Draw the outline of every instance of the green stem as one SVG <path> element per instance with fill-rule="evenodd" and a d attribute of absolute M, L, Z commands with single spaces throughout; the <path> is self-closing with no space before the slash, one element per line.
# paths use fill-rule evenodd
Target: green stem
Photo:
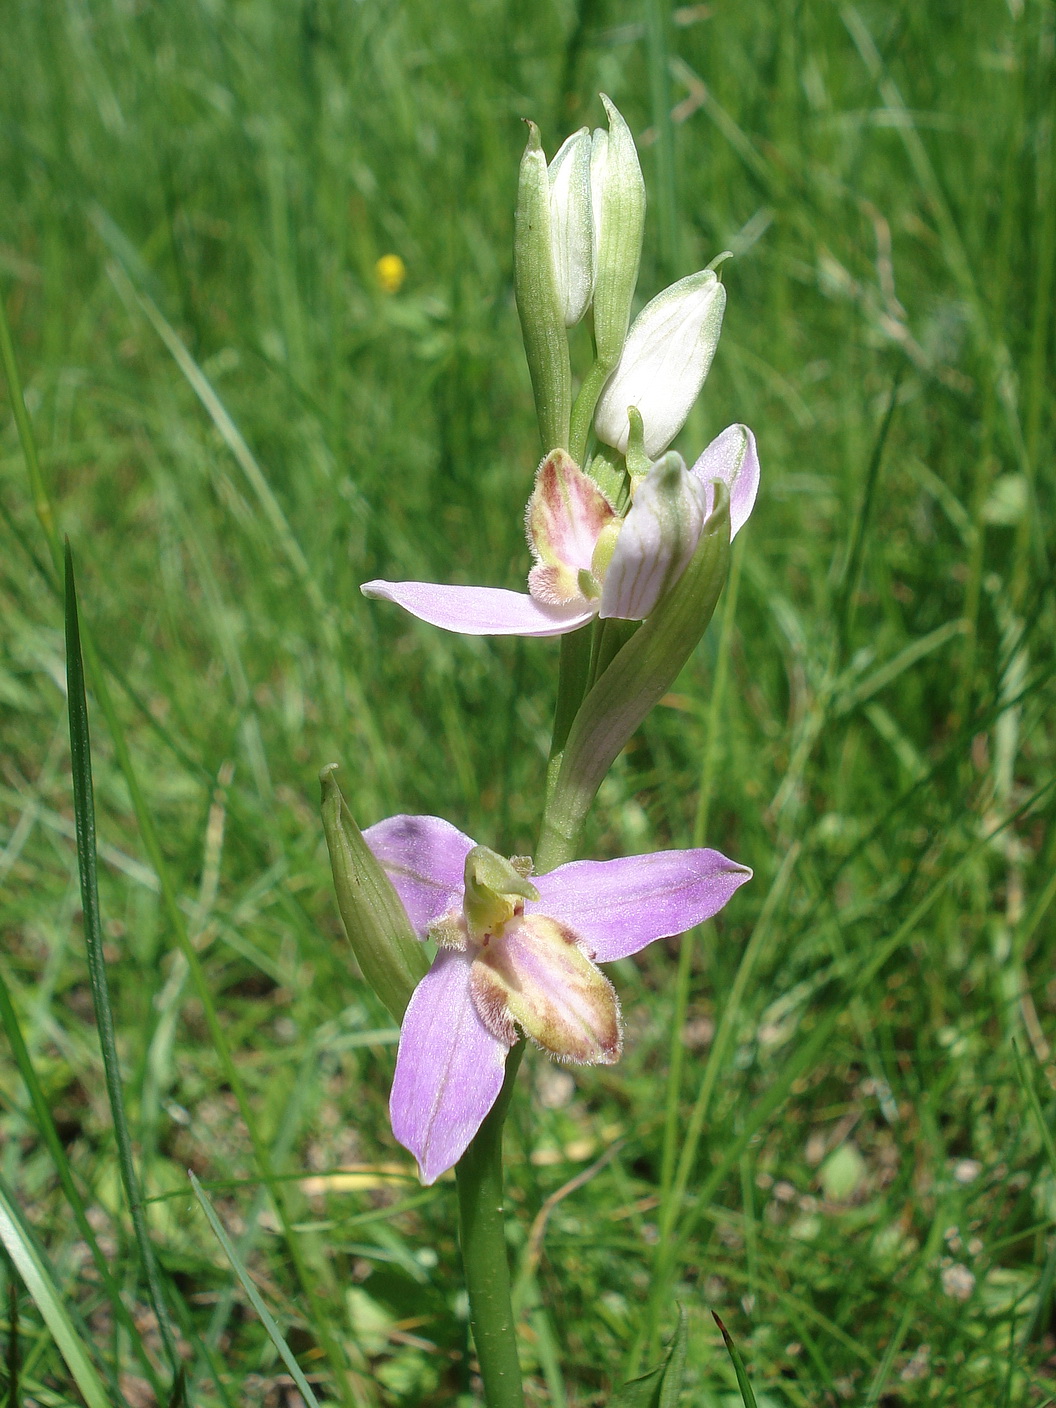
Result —
<path fill-rule="evenodd" d="M 577 712 L 590 683 L 590 669 L 593 653 L 594 621 L 589 628 L 582 628 L 561 637 L 558 689 L 550 752 L 551 760 L 561 754 Z"/>
<path fill-rule="evenodd" d="M 463 1263 L 470 1307 L 470 1321 L 488 1408 L 523 1408 L 523 1396 L 510 1289 L 510 1278 L 504 1231 L 503 1204 L 502 1132 L 524 1046 L 523 1040 L 511 1050 L 500 1096 L 456 1167 Z"/>
<path fill-rule="evenodd" d="M 597 359 L 582 384 L 572 410 L 569 437 L 569 452 L 578 465 L 583 465 L 593 417 L 602 390 L 616 363 Z"/>

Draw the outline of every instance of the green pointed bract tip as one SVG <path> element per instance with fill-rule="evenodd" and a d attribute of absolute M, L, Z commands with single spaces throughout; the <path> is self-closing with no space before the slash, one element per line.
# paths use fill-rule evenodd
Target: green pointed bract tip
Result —
<path fill-rule="evenodd" d="M 552 251 L 550 178 L 538 128 L 533 122 L 528 122 L 529 138 L 521 161 L 515 217 L 514 270 L 516 300 L 544 450 L 567 448 L 571 407 L 571 373 L 566 328 Z"/>
<path fill-rule="evenodd" d="M 429 967 L 422 944 L 417 940 L 403 905 L 388 876 L 370 850 L 343 797 L 334 775 L 337 764 L 330 764 L 320 774 L 322 797 L 322 820 L 328 846 L 339 911 L 348 938 L 364 978 L 397 1021 L 401 1021 L 413 991 Z"/>
<path fill-rule="evenodd" d="M 630 427 L 626 455 L 626 465 L 632 481 L 632 490 L 649 473 L 653 463 L 646 453 L 644 443 L 644 423 L 640 412 L 636 406 L 629 406 L 627 412 Z"/>
<path fill-rule="evenodd" d="M 464 868 L 465 892 L 463 911 L 472 937 L 477 940 L 500 929 L 516 913 L 518 900 L 539 898 L 537 889 L 524 874 L 524 864 L 504 857 L 484 846 L 476 845 L 467 855 Z"/>

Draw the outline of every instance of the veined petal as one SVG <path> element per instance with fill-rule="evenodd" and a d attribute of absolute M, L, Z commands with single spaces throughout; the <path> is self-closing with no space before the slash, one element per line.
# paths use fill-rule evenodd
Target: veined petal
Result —
<path fill-rule="evenodd" d="M 541 463 L 526 511 L 526 530 L 532 553 L 541 564 L 572 568 L 573 574 L 590 569 L 595 546 L 602 530 L 616 518 L 615 512 L 594 481 L 582 471 L 565 451 L 559 449 L 551 452 Z"/>
<path fill-rule="evenodd" d="M 529 595 L 496 588 L 375 580 L 362 585 L 361 590 L 366 597 L 392 601 L 423 621 L 450 631 L 472 635 L 515 635 L 542 637 L 569 634 L 594 616 L 594 606 L 557 607 L 539 602 Z"/>
<path fill-rule="evenodd" d="M 711 482 L 719 478 L 728 486 L 730 497 L 731 540 L 752 514 L 759 486 L 760 470 L 756 442 L 753 432 L 744 424 L 735 424 L 726 428 L 707 446 L 690 471 L 706 488 L 706 512 L 710 514 L 713 505 L 714 491 Z"/>
<path fill-rule="evenodd" d="M 538 911 L 561 921 L 576 933 L 587 952 L 599 962 L 609 962 L 633 954 L 659 938 L 680 934 L 716 914 L 753 872 L 712 849 L 666 851 L 606 861 L 577 861 L 533 879 L 541 899 L 526 904 L 526 915 Z"/>
<path fill-rule="evenodd" d="M 403 1022 L 390 1101 L 390 1114 L 394 1137 L 417 1157 L 423 1183 L 430 1184 L 460 1159 L 500 1092 L 510 1043 L 500 1040 L 482 1023 L 470 993 L 470 955 L 442 949 L 412 996 Z"/>
<path fill-rule="evenodd" d="M 621 530 L 603 584 L 599 613 L 602 618 L 644 620 L 667 589 L 679 578 L 695 551 L 706 515 L 706 495 L 700 483 L 690 474 L 679 455 L 671 451 L 655 464 L 635 494 L 633 503 Z"/>
<path fill-rule="evenodd" d="M 504 927 L 502 935 L 479 950 L 472 965 L 471 989 L 483 1022 L 502 1039 L 514 1040 L 514 1021 L 531 1038 L 558 1059 L 587 1064 L 611 1064 L 619 1058 L 622 1042 L 618 1002 L 611 984 L 578 945 L 576 934 L 553 918 L 539 913 L 509 921 Z"/>
<path fill-rule="evenodd" d="M 430 923 L 462 899 L 465 858 L 476 843 L 447 821 L 437 817 L 400 814 L 377 823 L 363 833 L 368 846 L 387 874 L 405 907 L 413 927 L 423 938 Z"/>
<path fill-rule="evenodd" d="M 654 298 L 642 311 L 630 329 L 618 364 L 600 396 L 595 416 L 595 426 L 599 439 L 625 453 L 629 439 L 628 407 L 636 406 L 644 422 L 644 445 L 647 455 L 654 460 L 671 442 L 682 427 L 707 375 L 718 342 L 726 298 L 725 290 L 713 270 L 705 270 L 677 282 Z"/>
<path fill-rule="evenodd" d="M 557 293 L 566 325 L 570 327 L 579 322 L 590 303 L 594 278 L 594 240 L 590 172 L 591 164 L 591 140 L 588 128 L 582 128 L 566 140 L 549 165 L 550 197 L 550 228 Z"/>

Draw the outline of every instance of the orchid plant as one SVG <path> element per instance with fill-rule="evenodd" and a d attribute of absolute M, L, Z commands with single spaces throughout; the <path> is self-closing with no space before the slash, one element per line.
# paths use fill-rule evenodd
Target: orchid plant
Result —
<path fill-rule="evenodd" d="M 746 425 L 730 424 L 689 467 L 671 446 L 700 393 L 718 344 L 726 299 L 717 261 L 660 293 L 630 322 L 644 230 L 645 188 L 632 135 L 616 107 L 602 94 L 609 126 L 571 135 L 548 164 L 534 123 L 521 165 L 515 226 L 515 290 L 544 453 L 524 514 L 530 560 L 525 593 L 488 586 L 374 580 L 361 589 L 441 629 L 475 635 L 562 636 L 557 701 L 539 839 L 534 857 L 504 857 L 437 816 L 397 815 L 360 831 L 337 787 L 333 765 L 323 771 L 323 817 L 342 920 L 365 978 L 402 1026 L 389 1108 L 394 1138 L 414 1155 L 424 1184 L 456 1170 L 461 1238 L 475 1345 L 488 1408 L 518 1408 L 523 1403 L 502 1222 L 502 1127 L 526 1039 L 561 1063 L 612 1064 L 622 1053 L 619 997 L 600 967 L 689 929 L 718 913 L 752 872 L 714 849 L 671 850 L 601 861 L 579 857 L 582 824 L 607 769 L 687 661 L 711 618 L 727 572 L 731 542 L 752 513 L 760 478 L 755 438 Z M 592 315 L 594 353 L 574 398 L 567 329 Z"/>

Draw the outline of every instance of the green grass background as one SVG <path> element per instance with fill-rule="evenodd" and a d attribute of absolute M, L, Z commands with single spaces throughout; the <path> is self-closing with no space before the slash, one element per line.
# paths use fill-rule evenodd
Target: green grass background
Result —
<path fill-rule="evenodd" d="M 129 1116 L 157 1254 L 196 1405 L 300 1403 L 187 1184 L 188 1166 L 203 1182 L 321 1402 L 441 1405 L 473 1392 L 449 1180 L 420 1191 L 385 1119 L 395 1033 L 356 975 L 336 919 L 317 811 L 317 770 L 332 760 L 361 824 L 400 810 L 437 813 L 507 853 L 532 849 L 553 699 L 557 645 L 446 637 L 357 592 L 374 575 L 520 585 L 527 565 L 520 520 L 538 450 L 511 286 L 512 209 L 524 116 L 540 121 L 550 151 L 610 93 L 639 137 L 651 204 L 640 296 L 730 250 L 726 328 L 706 390 L 678 444 L 690 457 L 734 419 L 756 429 L 765 479 L 717 619 L 682 677 L 604 784 L 587 839 L 591 856 L 710 841 L 756 871 L 716 923 L 616 967 L 629 1038 L 619 1067 L 566 1073 L 530 1053 L 509 1129 L 511 1240 L 531 1404 L 600 1404 L 623 1375 L 651 1363 L 682 1302 L 690 1315 L 686 1404 L 723 1408 L 741 1401 L 709 1307 L 727 1321 L 765 1405 L 1041 1405 L 1055 1392 L 1056 1183 L 1054 669 L 1053 275 L 1056 264 L 1056 13 L 1050 0 L 836 4 L 829 0 L 723 0 L 669 10 L 662 1 L 192 0 L 5 0 L 0 55 L 0 282 L 48 492 L 78 564 L 81 617 L 97 643 L 116 728 L 90 688 L 105 942 Z M 61 603 L 7 398 L 0 407 L 0 974 L 27 1044 L 22 1062 L 0 1055 L 0 1176 L 23 1208 L 114 1403 L 137 1408 L 157 1401 L 131 1343 L 139 1337 L 168 1381 L 123 1198 L 88 984 L 72 828 Z M 26 1404 L 81 1401 L 32 1299 L 2 1267 L 4 1339 L 16 1314 Z M 71 1179 L 136 1327 L 123 1329 L 59 1186 Z M 221 1026 L 253 1117 L 251 1137 L 209 1026 Z M 390 251 L 407 263 L 404 288 L 386 296 L 373 268 Z M 26 1090 L 34 1072 L 60 1137 L 49 1149 Z M 175 949 L 182 923 L 205 971 L 205 1002 Z M 357 1187 L 302 1182 L 349 1165 L 370 1167 Z M 161 844 L 153 854 L 134 815 L 137 784 Z M 617 1141 L 620 1147 L 587 1181 L 547 1203 Z"/>

